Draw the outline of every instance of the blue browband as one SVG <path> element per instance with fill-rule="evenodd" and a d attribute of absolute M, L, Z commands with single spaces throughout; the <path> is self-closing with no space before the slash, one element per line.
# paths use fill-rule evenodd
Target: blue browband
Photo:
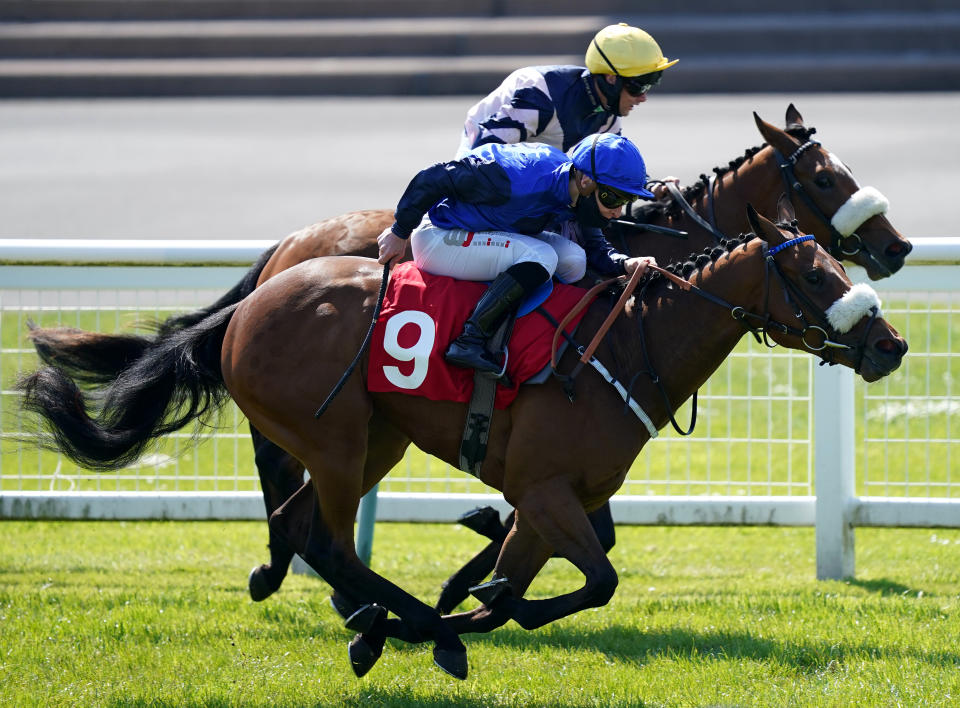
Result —
<path fill-rule="evenodd" d="M 774 247 L 769 249 L 768 255 L 773 255 L 791 246 L 810 240 L 814 240 L 815 236 L 808 234 L 787 241 Z"/>

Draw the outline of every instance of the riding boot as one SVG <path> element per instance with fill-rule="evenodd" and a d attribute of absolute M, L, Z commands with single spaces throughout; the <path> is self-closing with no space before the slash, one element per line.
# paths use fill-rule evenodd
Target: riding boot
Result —
<path fill-rule="evenodd" d="M 487 341 L 496 331 L 507 315 L 519 305 L 527 291 L 509 272 L 503 272 L 497 276 L 488 289 L 482 296 L 464 327 L 463 333 L 451 343 L 445 354 L 445 360 L 453 365 L 465 368 L 472 368 L 492 376 L 497 376 L 501 373 L 503 365 L 486 349 Z"/>

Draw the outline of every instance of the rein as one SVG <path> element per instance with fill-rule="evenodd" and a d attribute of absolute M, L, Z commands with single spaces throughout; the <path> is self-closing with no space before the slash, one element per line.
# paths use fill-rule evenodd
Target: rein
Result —
<path fill-rule="evenodd" d="M 383 303 L 389 279 L 390 265 L 385 263 L 382 274 L 380 289 L 369 328 L 356 355 L 328 396 L 314 415 L 315 420 L 321 417 L 333 400 L 337 396 L 344 386 L 369 346 Z"/>
<path fill-rule="evenodd" d="M 810 301 L 783 273 L 774 258 L 777 253 L 806 241 L 815 240 L 810 234 L 791 239 L 773 247 L 763 244 L 764 270 L 764 314 L 760 315 L 733 304 L 658 266 L 648 265 L 646 271 L 653 271 L 677 286 L 723 308 L 761 343 L 773 348 L 767 335 L 770 330 L 796 337 L 811 353 L 830 349 L 856 352 L 855 372 L 859 373 L 865 354 L 867 338 L 879 315 L 877 307 L 871 308 L 870 319 L 862 337 L 856 345 L 849 345 L 836 341 L 839 333 L 828 321 L 824 312 Z M 671 424 L 678 434 L 686 436 L 694 431 L 697 415 L 697 391 L 693 395 L 690 425 L 684 431 L 676 421 L 675 412 L 666 389 L 651 362 L 643 328 L 642 309 L 638 318 L 638 333 L 647 371 L 636 372 L 627 388 L 615 379 L 593 354 L 634 291 L 639 280 L 635 271 L 620 297 L 586 348 L 577 344 L 564 330 L 566 324 L 602 291 L 618 279 L 606 280 L 591 288 L 557 326 L 552 343 L 550 366 L 555 376 L 562 379 L 568 398 L 573 401 L 573 382 L 585 364 L 590 364 L 617 390 L 621 397 L 646 426 L 651 437 L 657 437 L 658 430 L 630 393 L 637 378 L 642 374 L 647 374 L 660 392 Z M 787 303 L 793 305 L 795 317 L 803 322 L 802 329 L 772 319 L 769 310 L 771 273 L 779 279 Z M 563 375 L 557 371 L 557 345 L 562 333 L 581 355 L 571 374 Z M 641 300 L 654 279 L 650 278 L 644 284 L 636 299 Z M 813 313 L 816 324 L 809 323 L 803 309 Z M 837 363 L 828 356 L 822 359 L 821 365 Z M 819 341 L 810 341 L 810 332 L 818 335 Z"/>
<path fill-rule="evenodd" d="M 718 244 L 723 242 L 726 238 L 715 226 L 712 222 L 715 221 L 713 214 L 713 188 L 714 182 L 712 177 L 708 183 L 709 206 L 711 221 L 710 223 L 701 217 L 684 197 L 679 188 L 673 182 L 663 182 L 674 201 L 695 223 L 706 231 L 716 240 Z"/>

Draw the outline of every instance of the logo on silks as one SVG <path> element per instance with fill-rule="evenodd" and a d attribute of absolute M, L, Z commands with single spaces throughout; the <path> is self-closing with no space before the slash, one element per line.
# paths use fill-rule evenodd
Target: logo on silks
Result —
<path fill-rule="evenodd" d="M 470 246 L 482 246 L 502 248 L 509 247 L 511 242 L 510 237 L 492 232 L 481 233 L 478 238 L 476 232 L 468 232 L 461 230 L 447 231 L 443 237 L 443 241 L 446 245 L 467 247 Z"/>

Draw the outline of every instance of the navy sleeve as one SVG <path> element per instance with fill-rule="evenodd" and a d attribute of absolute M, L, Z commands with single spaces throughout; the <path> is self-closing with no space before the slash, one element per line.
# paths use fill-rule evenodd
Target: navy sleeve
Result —
<path fill-rule="evenodd" d="M 625 275 L 625 262 L 629 257 L 616 250 L 603 235 L 599 229 L 583 229 L 582 236 L 584 249 L 586 253 L 588 266 L 602 275 L 611 276 Z"/>
<path fill-rule="evenodd" d="M 408 238 L 430 208 L 444 199 L 448 198 L 472 204 L 499 205 L 507 202 L 512 194 L 509 178 L 501 166 L 491 161 L 485 161 L 476 156 L 469 156 L 461 160 L 436 164 L 419 172 L 409 184 L 398 204 L 392 231 L 401 238 Z"/>

